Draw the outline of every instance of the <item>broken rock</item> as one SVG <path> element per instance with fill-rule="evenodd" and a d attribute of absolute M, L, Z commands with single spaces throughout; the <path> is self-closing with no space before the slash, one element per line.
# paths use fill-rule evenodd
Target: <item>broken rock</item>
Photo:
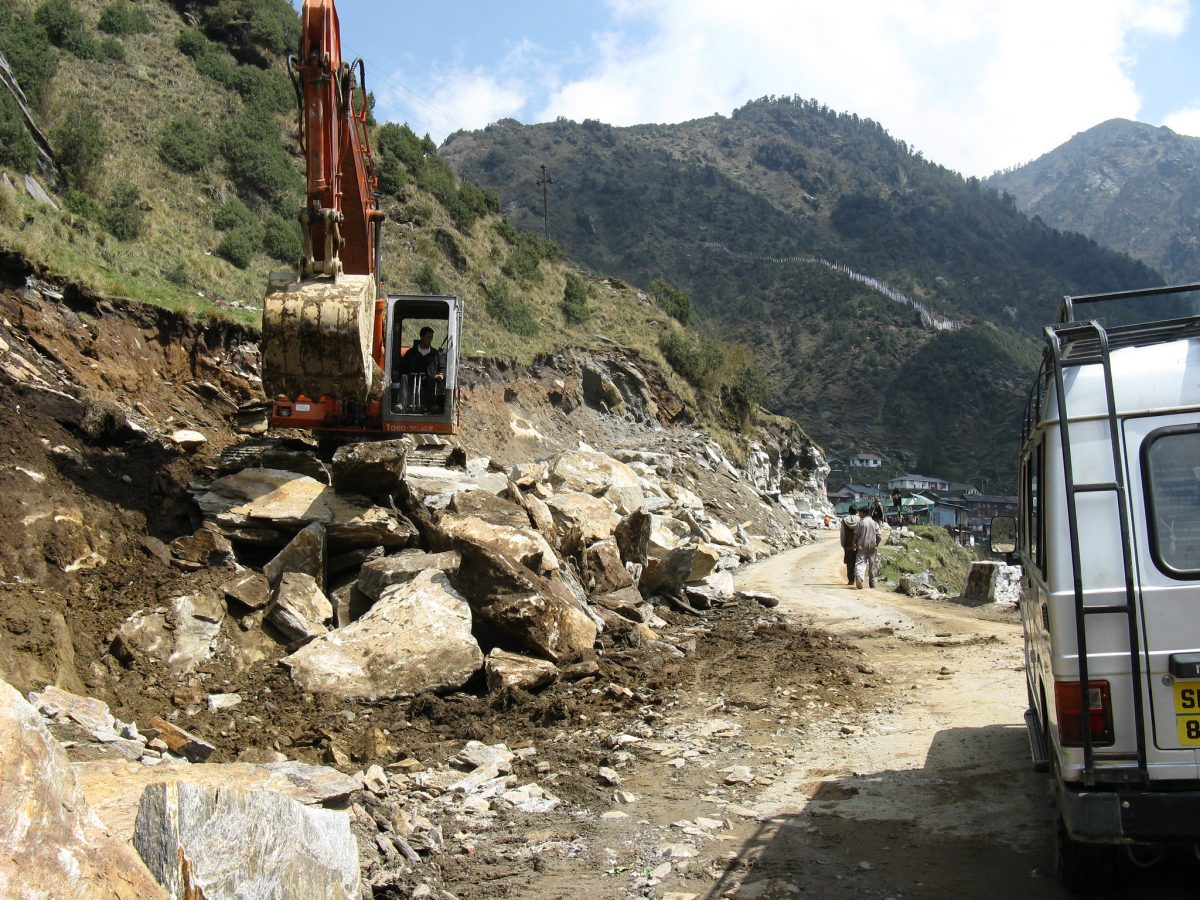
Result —
<path fill-rule="evenodd" d="M 285 572 L 281 577 L 278 588 L 266 611 L 266 618 L 290 641 L 305 640 L 327 632 L 325 623 L 333 618 L 333 606 L 311 575 L 295 572 Z"/>
<path fill-rule="evenodd" d="M 407 458 L 412 439 L 398 439 L 349 444 L 339 447 L 334 453 L 330 467 L 333 487 L 339 492 L 363 495 L 368 497 L 389 496 L 395 494 L 405 477 Z"/>
<path fill-rule="evenodd" d="M 0 680 L 0 847 L 0 897 L 110 898 L 117 900 L 166 897 L 162 890 L 129 846 L 109 833 L 90 810 L 63 751 L 40 720 L 38 713 L 6 682 Z"/>
<path fill-rule="evenodd" d="M 533 691 L 553 682 L 558 677 L 558 669 L 553 663 L 542 659 L 536 659 L 497 648 L 493 648 L 487 655 L 484 668 L 489 692 L 505 688 L 516 688 L 527 691 Z"/>
<path fill-rule="evenodd" d="M 357 589 L 372 600 L 378 600 L 384 589 L 392 585 L 407 582 L 423 571 L 434 569 L 446 572 L 456 572 L 460 562 L 459 554 L 453 551 L 446 551 L 439 553 L 426 553 L 420 550 L 410 549 L 393 555 L 370 560 L 360 570 L 357 582 Z"/>
<path fill-rule="evenodd" d="M 272 589 L 278 585 L 281 577 L 285 572 L 302 573 L 311 576 L 320 588 L 324 590 L 326 575 L 327 545 L 326 527 L 317 521 L 304 528 L 269 562 L 262 569 Z"/>
<path fill-rule="evenodd" d="M 595 624 L 580 608 L 577 600 L 563 584 L 541 576 L 487 547 L 462 541 L 457 544 L 462 556 L 457 582 L 471 604 L 476 630 L 487 643 L 522 649 L 556 663 L 592 649 L 597 633 Z"/>
<path fill-rule="evenodd" d="M 132 843 L 148 867 L 173 898 L 208 897 L 321 898 L 356 900 L 361 896 L 357 845 L 346 812 L 308 808 L 288 798 L 269 792 L 207 787 L 175 782 L 148 786 L 142 795 Z"/>
<path fill-rule="evenodd" d="M 483 655 L 471 632 L 471 612 L 465 598 L 453 588 L 443 572 L 432 570 L 421 573 L 411 581 L 385 588 L 376 604 L 362 618 L 344 628 L 321 636 L 282 660 L 296 682 L 306 690 L 347 699 L 383 699 L 411 695 L 428 690 L 443 692 L 461 687 L 483 665 Z"/>

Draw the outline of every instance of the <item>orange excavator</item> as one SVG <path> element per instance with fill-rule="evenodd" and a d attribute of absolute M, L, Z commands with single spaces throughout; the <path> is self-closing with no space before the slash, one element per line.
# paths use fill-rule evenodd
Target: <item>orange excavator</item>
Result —
<path fill-rule="evenodd" d="M 363 62 L 342 60 L 338 19 L 333 0 L 304 0 L 299 54 L 288 62 L 299 105 L 299 139 L 307 170 L 307 199 L 299 215 L 305 249 L 296 271 L 271 273 L 264 305 L 262 334 L 264 391 L 272 402 L 271 427 L 311 429 L 326 438 L 357 439 L 399 432 L 456 433 L 458 424 L 458 351 L 463 311 L 456 296 L 386 295 L 380 280 L 383 214 L 379 207 L 374 165 L 367 129 L 368 106 Z"/>

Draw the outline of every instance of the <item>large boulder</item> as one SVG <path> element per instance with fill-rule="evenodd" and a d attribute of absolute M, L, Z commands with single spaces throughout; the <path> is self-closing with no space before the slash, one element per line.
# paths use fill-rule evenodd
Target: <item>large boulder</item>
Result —
<path fill-rule="evenodd" d="M 514 528 L 530 528 L 530 519 L 524 508 L 491 492 L 483 490 L 473 490 L 456 492 L 447 507 L 449 511 L 461 517 L 472 516 L 483 520 L 494 525 L 501 525 Z"/>
<path fill-rule="evenodd" d="M 415 535 L 412 526 L 361 496 L 340 493 L 310 477 L 274 469 L 249 469 L 215 480 L 195 500 L 214 527 L 225 534 L 250 542 L 275 544 L 281 535 L 293 534 L 317 521 L 327 528 L 328 541 L 342 549 L 379 546 L 395 549 L 408 545 Z"/>
<path fill-rule="evenodd" d="M 647 547 L 648 557 L 662 559 L 669 553 L 692 539 L 692 531 L 689 525 L 679 519 L 670 516 L 654 514 L 651 518 L 652 522 Z"/>
<path fill-rule="evenodd" d="M 6 682 L 0 681 L 0 849 L 0 896 L 15 898 L 60 898 L 134 900 L 167 896 L 131 848 L 111 834 L 89 808 L 66 756 L 42 722 L 37 712 Z"/>
<path fill-rule="evenodd" d="M 357 494 L 369 497 L 392 496 L 405 478 L 407 457 L 412 439 L 373 441 L 343 445 L 335 451 L 330 466 L 333 487 L 339 492 Z"/>
<path fill-rule="evenodd" d="M 360 569 L 357 581 L 357 589 L 373 601 L 377 601 L 385 589 L 393 585 L 408 582 L 422 572 L 434 569 L 451 573 L 458 569 L 460 558 L 456 552 L 427 553 L 416 549 L 409 549 L 393 555 L 370 560 Z"/>
<path fill-rule="evenodd" d="M 311 575 L 294 572 L 285 572 L 280 579 L 279 585 L 266 611 L 266 617 L 288 641 L 306 640 L 325 633 L 327 629 L 325 623 L 331 621 L 335 615 L 332 604 Z"/>
<path fill-rule="evenodd" d="M 580 548 L 611 537 L 620 519 L 613 506 L 608 500 L 577 491 L 565 491 L 554 495 L 546 501 L 554 520 L 561 548 L 565 554 L 572 554 Z"/>
<path fill-rule="evenodd" d="M 173 781 L 213 788 L 233 787 L 242 790 L 269 791 L 310 806 L 344 808 L 353 792 L 361 788 L 361 780 L 328 767 L 292 760 L 268 763 L 207 763 L 203 765 L 164 762 L 152 767 L 107 759 L 73 763 L 76 778 L 90 807 L 113 835 L 125 842 L 132 839 L 141 795 L 146 787 L 156 782 Z"/>
<path fill-rule="evenodd" d="M 473 544 L 487 547 L 494 552 L 519 563 L 532 571 L 549 574 L 560 566 L 554 550 L 541 534 L 528 527 L 521 528 L 492 524 L 473 516 L 458 516 L 451 513 L 443 513 L 438 516 L 436 523 L 437 534 L 435 538 L 436 549 L 458 548 L 462 544 Z"/>
<path fill-rule="evenodd" d="M 566 451 L 553 458 L 550 463 L 550 480 L 555 487 L 594 495 L 607 497 L 622 514 L 628 514 L 641 506 L 644 499 L 639 477 L 636 472 L 627 465 L 605 454 L 589 449 L 580 449 L 572 451 Z"/>
<path fill-rule="evenodd" d="M 679 589 L 691 579 L 696 555 L 694 547 L 677 547 L 661 557 L 651 556 L 642 572 L 638 585 L 643 594 L 647 595 L 661 589 Z"/>
<path fill-rule="evenodd" d="M 314 522 L 304 528 L 271 560 L 263 568 L 263 572 L 272 588 L 277 586 L 283 573 L 288 572 L 304 573 L 311 576 L 322 590 L 325 588 L 327 564 L 327 534 L 325 526 L 319 522 Z"/>
<path fill-rule="evenodd" d="M 597 634 L 596 625 L 582 609 L 570 590 L 559 580 L 544 578 L 527 568 L 486 546 L 463 541 L 456 544 L 463 558 L 456 581 L 471 605 L 476 633 L 485 645 L 519 649 L 556 662 L 567 660 L 591 650 Z"/>
<path fill-rule="evenodd" d="M 632 586 L 633 581 L 623 562 L 616 541 L 612 538 L 597 542 L 585 548 L 582 554 L 582 571 L 585 585 L 591 593 L 608 593 Z"/>
<path fill-rule="evenodd" d="M 405 484 L 411 497 L 431 509 L 444 509 L 457 492 L 483 490 L 493 494 L 501 494 L 508 487 L 508 477 L 502 473 L 481 472 L 477 474 L 471 474 L 465 471 L 437 466 L 424 466 L 410 465 L 405 476 Z"/>
<path fill-rule="evenodd" d="M 430 691 L 445 692 L 459 688 L 482 667 L 483 655 L 472 634 L 471 607 L 440 570 L 425 571 L 406 583 L 385 588 L 376 604 L 360 619 L 343 628 L 324 634 L 281 661 L 290 669 L 292 678 L 305 690 L 349 700 L 387 699 Z"/>
<path fill-rule="evenodd" d="M 218 788 L 175 782 L 150 785 L 142 794 L 132 844 L 171 897 L 186 900 L 197 897 L 237 897 L 279 900 L 358 900 L 361 896 L 358 850 L 347 812 L 311 808 L 271 792 Z"/>
<path fill-rule="evenodd" d="M 653 522 L 652 515 L 644 510 L 639 509 L 623 517 L 614 530 L 614 536 L 623 562 L 644 565 L 647 561 L 650 537 L 652 532 Z"/>

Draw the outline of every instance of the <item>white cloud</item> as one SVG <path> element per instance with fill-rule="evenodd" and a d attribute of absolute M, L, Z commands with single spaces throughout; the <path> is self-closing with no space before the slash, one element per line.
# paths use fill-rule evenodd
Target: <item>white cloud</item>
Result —
<path fill-rule="evenodd" d="M 1024 162 L 1107 118 L 1136 117 L 1141 103 L 1129 73 L 1130 38 L 1136 33 L 1170 37 L 1180 34 L 1188 18 L 1188 0 L 950 0 L 866 0 L 838 5 L 822 0 L 608 0 L 614 15 L 613 29 L 594 38 L 594 61 L 589 73 L 554 89 L 533 118 L 593 118 L 619 125 L 680 121 L 730 110 L 757 96 L 798 94 L 873 119 L 935 161 L 969 174 L 985 175 L 1000 167 Z"/>
<path fill-rule="evenodd" d="M 1192 107 L 1179 110 L 1165 117 L 1163 124 L 1178 134 L 1190 136 L 1200 136 L 1200 107 Z"/>

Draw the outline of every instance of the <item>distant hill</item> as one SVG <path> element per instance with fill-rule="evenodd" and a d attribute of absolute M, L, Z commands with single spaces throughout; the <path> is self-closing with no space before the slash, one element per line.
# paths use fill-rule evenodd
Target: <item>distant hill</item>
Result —
<path fill-rule="evenodd" d="M 1172 282 L 1200 281 L 1200 138 L 1179 135 L 1169 129 L 1122 119 L 1112 119 L 1079 134 L 1031 163 L 987 178 L 984 184 L 1013 196 L 1019 208 L 1055 228 L 1079 231 L 1107 247 L 1121 251 L 1155 268 Z"/>
<path fill-rule="evenodd" d="M 715 339 L 754 340 L 771 379 L 774 406 L 798 419 L 836 455 L 872 448 L 898 461 L 966 480 L 1012 481 L 1018 406 L 1036 356 L 1035 329 L 1053 318 L 1061 295 L 1162 283 L 1152 268 L 1021 214 L 1013 200 L 925 159 L 874 122 L 795 98 L 764 98 L 723 116 L 678 124 L 617 128 L 593 121 L 524 126 L 511 120 L 450 136 L 439 152 L 460 174 L 501 194 L 504 212 L 516 223 L 533 229 L 542 223 L 542 195 L 535 182 L 544 161 L 552 178 L 549 214 L 551 236 L 573 257 L 642 285 L 661 275 L 689 292 Z M 952 333 L 934 327 L 937 321 L 962 327 Z"/>

